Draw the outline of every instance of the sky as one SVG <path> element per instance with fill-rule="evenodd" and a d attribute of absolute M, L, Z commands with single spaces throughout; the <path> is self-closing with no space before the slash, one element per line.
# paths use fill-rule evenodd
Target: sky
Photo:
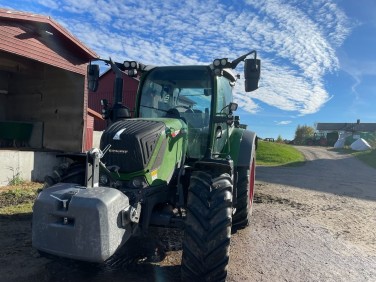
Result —
<path fill-rule="evenodd" d="M 232 60 L 252 50 L 256 50 L 261 62 L 261 76 L 258 90 L 248 93 L 244 92 L 244 82 L 241 78 L 235 87 L 234 99 L 239 105 L 238 114 L 242 123 L 247 124 L 249 130 L 255 131 L 261 138 L 276 138 L 280 136 L 284 139 L 292 140 L 298 125 L 314 126 L 318 122 L 364 122 L 376 122 L 376 1 L 372 0 L 210 0 L 165 0 L 161 1 L 143 0 L 20 0 L 14 1 L 0 0 L 0 7 L 50 16 L 102 58 L 111 58 L 117 61 L 134 60 L 147 64 L 158 65 L 209 64 L 216 58 L 226 57 Z M 235 70 L 242 76 L 242 67 Z"/>

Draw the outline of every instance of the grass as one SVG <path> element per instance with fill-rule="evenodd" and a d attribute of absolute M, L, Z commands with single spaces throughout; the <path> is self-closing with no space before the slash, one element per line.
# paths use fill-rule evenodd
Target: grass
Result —
<path fill-rule="evenodd" d="M 290 145 L 277 143 L 273 142 L 269 142 L 259 141 L 258 145 L 257 154 L 257 160 L 256 158 L 257 165 L 274 166 L 297 166 L 303 164 L 305 161 L 304 156 L 300 152 Z"/>
<path fill-rule="evenodd" d="M 375 149 L 371 150 L 361 151 L 353 151 L 352 149 L 348 148 L 343 148 L 339 149 L 333 149 L 333 150 L 342 154 L 350 154 L 354 156 L 366 164 L 374 168 L 376 168 L 376 151 Z"/>
<path fill-rule="evenodd" d="M 374 168 L 376 168 L 376 151 L 375 149 L 373 150 L 369 150 L 360 152 L 356 152 L 352 153 L 354 155 L 360 160 L 370 166 Z"/>
<path fill-rule="evenodd" d="M 27 202 L 29 203 L 20 204 L 12 206 L 1 207 L 0 210 L 0 215 L 13 215 L 28 214 L 32 212 L 33 202 Z"/>
<path fill-rule="evenodd" d="M 8 167 L 8 169 L 12 171 L 13 175 L 11 178 L 8 178 L 9 183 L 7 184 L 11 186 L 12 186 L 24 184 L 22 183 L 26 182 L 22 179 L 21 174 L 19 170 L 19 168 Z"/>
<path fill-rule="evenodd" d="M 30 213 L 32 210 L 32 206 L 35 199 L 37 197 L 38 191 L 42 187 L 42 183 L 28 182 L 24 181 L 21 183 L 16 185 L 12 185 L 0 187 L 0 215 L 8 215 L 15 214 Z"/>

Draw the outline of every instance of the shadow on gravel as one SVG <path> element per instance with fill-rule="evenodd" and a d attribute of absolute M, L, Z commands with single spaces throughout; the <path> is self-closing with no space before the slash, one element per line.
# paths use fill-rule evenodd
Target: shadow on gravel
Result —
<path fill-rule="evenodd" d="M 61 259 L 59 260 L 53 260 L 46 265 L 44 271 L 32 277 L 30 281 L 68 281 L 72 282 L 107 281 L 115 282 L 132 281 L 138 282 L 161 281 L 180 281 L 180 266 L 161 266 L 145 263 L 138 263 L 125 260 L 120 263 L 116 267 L 105 264 L 106 265 L 92 265 Z"/>
<path fill-rule="evenodd" d="M 170 251 L 181 251 L 181 241 L 182 235 L 181 231 L 152 230 L 149 236 L 131 238 L 116 254 L 103 264 L 86 263 L 38 253 L 32 246 L 31 233 L 31 225 L 32 214 L 0 215 L 0 281 L 35 281 L 39 282 L 60 281 L 109 281 L 113 282 L 122 281 L 180 281 L 180 258 L 177 262 L 169 259 L 169 265 L 157 265 L 169 256 Z"/>
<path fill-rule="evenodd" d="M 260 181 L 290 186 L 317 191 L 326 192 L 334 194 L 369 200 L 376 201 L 376 170 L 362 163 L 357 159 L 349 157 L 350 158 L 332 159 L 320 159 L 311 161 L 307 161 L 303 166 L 289 166 L 269 167 L 261 166 L 256 168 L 256 179 Z"/>

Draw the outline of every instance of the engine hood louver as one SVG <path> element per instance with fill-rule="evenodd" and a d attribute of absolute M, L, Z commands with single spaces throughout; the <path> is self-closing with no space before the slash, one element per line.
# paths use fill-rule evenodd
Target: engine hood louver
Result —
<path fill-rule="evenodd" d="M 165 124 L 159 121 L 132 119 L 126 119 L 128 120 L 119 121 L 113 124 L 102 134 L 101 141 L 101 149 L 104 149 L 109 143 L 112 146 L 102 160 L 106 165 L 110 166 L 115 165 L 119 167 L 119 172 L 128 173 L 145 169 L 148 164 L 155 149 L 160 136 L 165 129 Z"/>

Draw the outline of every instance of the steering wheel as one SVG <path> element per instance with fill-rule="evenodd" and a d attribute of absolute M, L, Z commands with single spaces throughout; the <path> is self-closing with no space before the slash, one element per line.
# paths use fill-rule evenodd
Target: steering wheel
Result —
<path fill-rule="evenodd" d="M 194 113 L 193 109 L 187 106 L 182 105 L 178 105 L 174 107 L 173 108 L 173 109 L 182 108 L 186 109 L 186 111 L 184 112 Z"/>

